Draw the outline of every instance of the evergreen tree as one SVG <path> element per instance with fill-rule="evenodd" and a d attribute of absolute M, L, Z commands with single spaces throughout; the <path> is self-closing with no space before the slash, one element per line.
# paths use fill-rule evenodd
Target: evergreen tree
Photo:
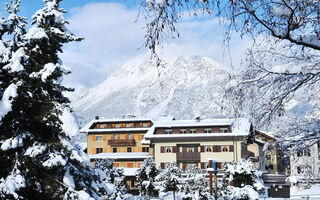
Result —
<path fill-rule="evenodd" d="M 139 187 L 140 196 L 149 196 L 147 197 L 154 196 L 158 196 L 158 190 L 156 189 L 155 180 L 156 176 L 160 173 L 160 171 L 156 166 L 156 164 L 153 158 L 146 158 L 141 164 L 140 168 L 137 170 L 136 174 L 136 178 L 138 189 Z"/>
<path fill-rule="evenodd" d="M 67 22 L 64 18 L 65 10 L 59 7 L 61 0 L 44 0 L 45 6 L 33 15 L 32 27 L 26 32 L 24 28 L 25 24 L 25 18 L 17 16 L 19 9 L 20 1 L 17 0 L 8 5 L 9 19 L 1 19 L 0 64 L 1 69 L 0 96 L 0 157 L 1 161 L 0 184 L 0 199 L 75 199 L 92 197 L 99 200 L 98 191 L 106 190 L 105 186 L 101 184 L 95 173 L 91 171 L 89 158 L 68 138 L 74 134 L 74 129 L 63 121 L 71 117 L 68 99 L 63 96 L 63 92 L 72 90 L 61 85 L 62 76 L 70 72 L 58 57 L 58 53 L 62 52 L 62 47 L 65 43 L 82 40 L 68 31 L 66 27 Z M 3 35 L 8 35 L 5 41 Z"/>
<path fill-rule="evenodd" d="M 107 192 L 103 191 L 103 198 L 110 199 L 110 200 L 117 199 L 125 199 L 129 198 L 129 195 L 125 194 L 127 193 L 125 182 L 124 170 L 123 168 L 119 168 L 113 167 L 114 160 L 112 159 L 96 159 L 94 162 L 94 167 L 96 172 L 99 176 L 104 185 L 107 187 Z"/>
<path fill-rule="evenodd" d="M 256 191 L 262 190 L 264 188 L 263 183 L 261 176 L 261 172 L 257 171 L 253 164 L 250 160 L 246 160 L 242 159 L 237 164 L 236 162 L 227 165 L 225 173 L 223 177 L 222 184 L 218 191 L 221 198 L 228 199 L 257 199 L 260 197 Z"/>
<path fill-rule="evenodd" d="M 173 197 L 175 200 L 175 193 L 179 190 L 179 186 L 181 183 L 182 182 L 181 177 L 181 170 L 174 161 L 173 163 L 172 161 L 168 167 L 161 172 L 160 173 L 156 178 L 157 185 L 157 189 L 159 189 L 159 191 L 164 193 L 165 192 L 173 191 Z"/>
<path fill-rule="evenodd" d="M 187 200 L 194 200 L 192 199 L 201 200 L 208 200 L 213 198 L 210 194 L 210 190 L 207 181 L 205 180 L 206 176 L 206 173 L 205 173 L 199 168 L 194 165 L 193 165 L 189 167 L 185 170 L 186 176 L 184 179 L 183 184 L 181 184 L 179 191 L 182 195 L 182 199 Z"/>

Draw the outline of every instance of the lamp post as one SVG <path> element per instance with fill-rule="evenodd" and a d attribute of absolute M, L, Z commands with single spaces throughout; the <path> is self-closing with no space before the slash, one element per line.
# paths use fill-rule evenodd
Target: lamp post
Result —
<path fill-rule="evenodd" d="M 214 173 L 214 182 L 215 186 L 214 195 L 215 199 L 217 199 L 217 171 L 218 173 L 217 164 L 217 159 L 209 159 L 208 168 L 207 170 L 209 174 L 210 182 L 210 194 L 213 195 L 213 186 L 212 182 L 213 176 L 212 176 Z"/>

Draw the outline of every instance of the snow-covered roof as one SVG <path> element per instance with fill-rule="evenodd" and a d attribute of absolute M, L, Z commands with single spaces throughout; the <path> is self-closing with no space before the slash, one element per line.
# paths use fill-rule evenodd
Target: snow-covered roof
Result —
<path fill-rule="evenodd" d="M 94 132 L 103 132 L 126 131 L 130 131 L 134 130 L 139 131 L 145 131 L 150 129 L 146 127 L 146 128 L 124 128 L 114 129 L 116 128 L 109 129 L 105 128 L 101 129 L 97 128 L 90 129 L 91 126 L 96 123 L 108 123 L 112 122 L 116 123 L 127 122 L 136 122 L 153 121 L 149 118 L 124 118 L 126 119 L 121 118 L 107 119 L 102 118 L 98 119 L 94 119 L 92 120 L 83 127 L 80 130 L 81 133 Z"/>
<path fill-rule="evenodd" d="M 136 172 L 139 168 L 123 168 L 124 170 L 124 175 L 127 176 L 135 176 Z"/>
<path fill-rule="evenodd" d="M 117 159 L 144 159 L 151 156 L 149 156 L 149 153 L 136 153 L 133 152 L 129 153 L 104 153 L 94 154 L 88 155 L 90 159 L 102 159 L 106 158 Z"/>
<path fill-rule="evenodd" d="M 233 136 L 248 136 L 250 132 L 250 127 L 251 125 L 248 119 L 244 118 L 232 119 L 207 119 L 198 121 L 194 120 L 179 120 L 161 121 L 157 121 L 144 136 L 145 144 L 149 140 L 155 138 L 184 138 L 189 137 L 187 138 L 194 137 L 210 137 Z M 207 126 L 232 126 L 232 133 L 207 133 L 185 134 L 161 134 L 155 135 L 155 129 L 159 128 L 192 127 L 204 127 Z"/>

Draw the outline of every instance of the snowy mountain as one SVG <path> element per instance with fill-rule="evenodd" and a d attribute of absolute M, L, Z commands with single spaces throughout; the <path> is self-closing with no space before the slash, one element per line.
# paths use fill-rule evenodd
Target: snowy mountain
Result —
<path fill-rule="evenodd" d="M 89 90 L 78 100 L 73 105 L 74 109 L 78 115 L 86 122 L 94 118 L 96 115 L 108 118 L 118 118 L 123 114 L 133 114 L 140 117 L 152 117 L 164 115 L 168 115 L 173 116 L 178 119 L 191 119 L 198 115 L 206 118 L 223 116 L 218 100 L 219 89 L 227 83 L 231 70 L 209 58 L 196 56 L 185 56 L 168 63 L 164 68 L 159 69 L 160 72 L 147 61 L 141 62 L 136 59 L 128 62 L 118 70 L 111 74 L 106 80 L 96 87 Z"/>

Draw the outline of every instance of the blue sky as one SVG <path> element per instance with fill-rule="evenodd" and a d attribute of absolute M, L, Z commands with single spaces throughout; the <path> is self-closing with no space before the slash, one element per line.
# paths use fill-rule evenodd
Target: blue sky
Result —
<path fill-rule="evenodd" d="M 87 88 L 94 87 L 107 78 L 108 75 L 128 62 L 140 60 L 143 61 L 149 53 L 148 49 L 143 47 L 145 31 L 144 28 L 145 22 L 142 16 L 136 21 L 138 13 L 137 6 L 132 4 L 133 0 L 64 0 L 60 6 L 68 10 L 66 17 L 70 23 L 68 27 L 76 35 L 86 38 L 81 42 L 69 44 L 64 47 L 64 53 L 60 55 L 64 63 L 72 69 L 73 73 L 65 78 L 65 84 L 76 88 L 77 93 L 81 93 Z M 249 45 L 248 39 L 241 40 L 239 36 L 235 35 L 230 42 L 230 58 L 229 53 L 223 44 L 223 38 L 224 32 L 219 20 L 212 16 L 208 16 L 196 18 L 185 15 L 184 20 L 176 24 L 181 37 L 163 44 L 163 48 L 160 48 L 160 54 L 165 61 L 169 62 L 180 56 L 187 55 L 197 55 L 209 57 L 230 68 L 232 62 L 235 67 L 239 66 L 244 52 Z M 22 0 L 21 11 L 21 15 L 26 16 L 30 18 L 35 11 L 43 7 L 43 0 Z M 4 14 L 3 10 L 0 14 Z"/>

